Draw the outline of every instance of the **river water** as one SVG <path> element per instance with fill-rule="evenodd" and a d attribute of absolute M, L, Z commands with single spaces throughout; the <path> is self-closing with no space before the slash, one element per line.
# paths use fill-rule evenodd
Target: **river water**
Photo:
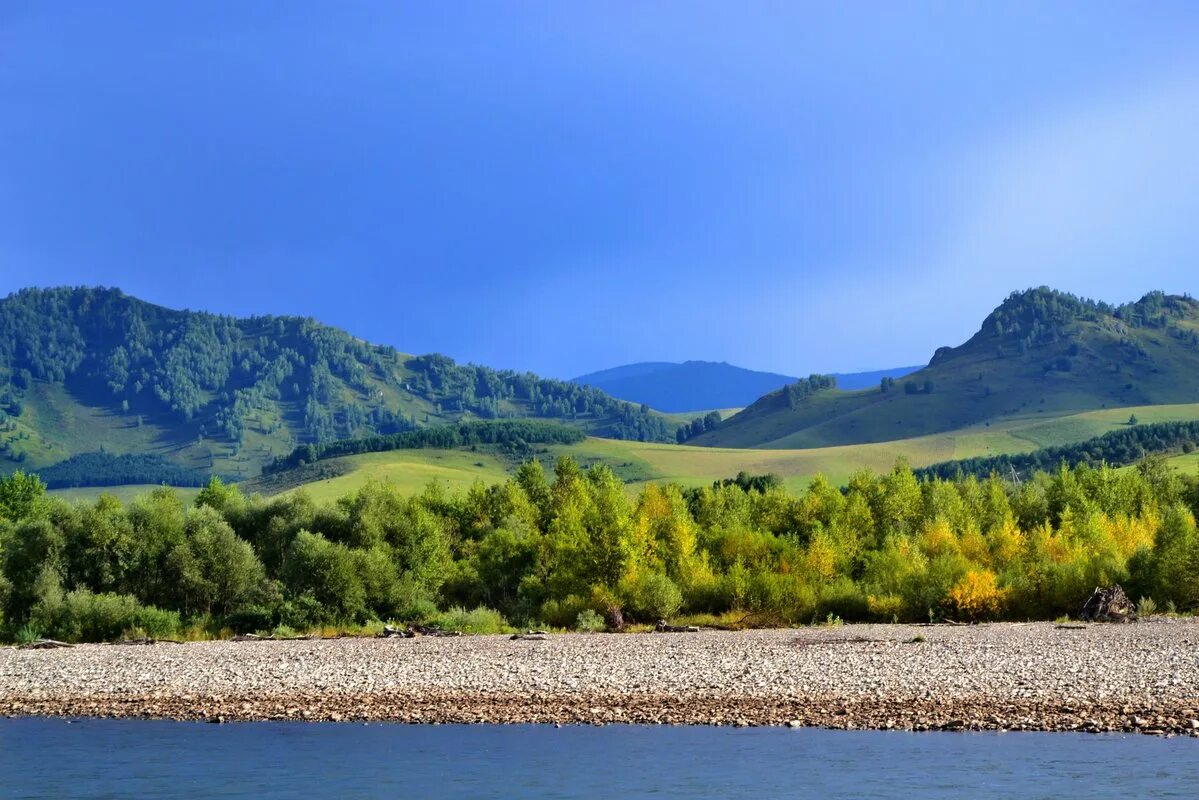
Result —
<path fill-rule="evenodd" d="M 396 724 L 258 723 L 213 724 L 117 720 L 0 719 L 0 798 L 286 798 L 309 797 L 350 798 L 766 798 L 944 798 L 1199 797 L 1199 739 L 1071 734 L 921 733 L 694 727 L 413 726 Z"/>

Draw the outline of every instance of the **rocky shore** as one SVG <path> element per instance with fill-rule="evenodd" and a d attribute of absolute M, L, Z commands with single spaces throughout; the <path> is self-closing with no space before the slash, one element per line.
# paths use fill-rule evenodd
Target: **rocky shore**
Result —
<path fill-rule="evenodd" d="M 942 626 L 865 625 L 791 630 L 603 635 L 568 634 L 524 641 L 498 636 L 443 638 L 167 643 L 144 646 L 87 645 L 55 650 L 0 649 L 0 714 L 169 718 L 220 721 L 283 719 L 441 723 L 636 723 L 812 726 L 914 730 L 1030 730 L 1121 731 L 1199 736 L 1199 620 L 1153 619 L 1125 625 L 1059 626 L 1049 623 Z"/>

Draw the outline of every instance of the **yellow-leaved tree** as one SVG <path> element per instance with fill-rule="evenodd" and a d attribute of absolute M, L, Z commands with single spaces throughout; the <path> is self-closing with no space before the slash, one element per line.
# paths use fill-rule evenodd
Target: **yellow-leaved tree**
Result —
<path fill-rule="evenodd" d="M 1002 612 L 1008 600 L 1008 590 L 1000 588 L 995 573 L 987 569 L 971 569 L 950 589 L 948 601 L 960 617 L 971 621 L 997 618 Z"/>

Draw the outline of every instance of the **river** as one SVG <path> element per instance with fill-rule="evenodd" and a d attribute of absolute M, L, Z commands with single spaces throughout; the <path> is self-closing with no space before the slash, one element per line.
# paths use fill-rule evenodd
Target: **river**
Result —
<path fill-rule="evenodd" d="M 7 798 L 171 798 L 175 797 L 266 798 L 616 798 L 652 796 L 658 798 L 874 798 L 971 798 L 1194 797 L 1199 781 L 1199 739 L 1048 733 L 911 733 L 809 729 L 622 726 L 420 726 L 396 724 L 256 723 L 213 724 L 101 719 L 70 720 L 21 718 L 0 720 L 0 796 Z"/>

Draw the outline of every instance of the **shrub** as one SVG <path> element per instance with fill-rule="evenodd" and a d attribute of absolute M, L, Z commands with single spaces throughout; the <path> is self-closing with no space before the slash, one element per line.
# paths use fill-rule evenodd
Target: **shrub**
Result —
<path fill-rule="evenodd" d="M 729 603 L 725 593 L 725 588 L 722 576 L 718 576 L 706 571 L 701 574 L 692 578 L 684 589 L 684 607 L 697 612 L 720 613 L 729 610 Z"/>
<path fill-rule="evenodd" d="M 860 588 L 851 579 L 843 577 L 822 588 L 816 613 L 821 616 L 831 615 L 836 617 L 853 621 L 863 620 L 867 617 L 868 609 L 867 600 Z"/>
<path fill-rule="evenodd" d="M 608 626 L 616 630 L 622 629 L 624 625 L 622 602 L 616 593 L 608 587 L 603 585 L 597 585 L 592 588 L 590 600 L 591 609 L 597 612 L 604 620 Z"/>
<path fill-rule="evenodd" d="M 682 593 L 676 584 L 665 575 L 654 573 L 644 573 L 623 584 L 622 591 L 626 600 L 626 606 L 634 618 L 643 622 L 652 622 L 673 617 L 682 607 Z"/>
<path fill-rule="evenodd" d="M 548 600 L 541 605 L 540 612 L 540 618 L 547 626 L 562 628 L 570 627 L 584 611 L 593 610 L 590 603 L 577 595 L 569 595 L 559 600 L 555 599 Z"/>
<path fill-rule="evenodd" d="M 811 585 L 798 575 L 763 572 L 753 577 L 750 584 L 749 607 L 752 611 L 767 612 L 777 620 L 783 622 L 805 621 L 811 618 L 817 605 L 817 595 Z"/>
<path fill-rule="evenodd" d="M 867 610 L 870 618 L 877 621 L 888 622 L 905 616 L 906 609 L 904 601 L 900 595 L 894 594 L 874 595 L 867 595 Z"/>
<path fill-rule="evenodd" d="M 236 633 L 248 633 L 272 629 L 277 623 L 277 617 L 273 610 L 258 606 L 250 606 L 227 615 L 225 619 L 225 624 Z"/>
<path fill-rule="evenodd" d="M 576 630 L 583 632 L 603 632 L 607 627 L 605 621 L 598 613 L 591 609 L 586 609 L 578 614 L 574 626 Z"/>
<path fill-rule="evenodd" d="M 130 630 L 150 638 L 170 638 L 176 636 L 181 627 L 180 617 L 177 612 L 158 608 L 154 606 L 139 606 L 134 617 L 134 624 Z"/>
<path fill-rule="evenodd" d="M 1137 614 L 1144 617 L 1151 616 L 1156 613 L 1158 609 L 1155 601 L 1150 597 L 1142 597 L 1137 604 Z"/>
<path fill-rule="evenodd" d="M 428 624 L 445 630 L 471 634 L 500 634 L 511 630 L 506 620 L 498 611 L 481 606 L 470 611 L 460 607 L 455 607 L 435 615 L 428 620 Z"/>
<path fill-rule="evenodd" d="M 436 603 L 428 597 L 422 596 L 416 596 L 409 599 L 400 609 L 400 618 L 411 621 L 424 622 L 436 616 L 439 612 Z"/>
<path fill-rule="evenodd" d="M 41 631 L 32 625 L 28 624 L 23 626 L 16 632 L 15 638 L 16 644 L 28 644 L 42 638 Z"/>
<path fill-rule="evenodd" d="M 980 570 L 970 569 L 962 579 L 951 588 L 948 598 L 950 604 L 960 615 L 971 620 L 988 619 L 1000 616 L 1006 604 L 1008 592 L 998 587 L 996 575 L 988 570 Z"/>
<path fill-rule="evenodd" d="M 281 604 L 279 616 L 280 624 L 298 630 L 308 630 L 329 621 L 326 610 L 315 597 L 310 594 L 304 594 Z"/>
<path fill-rule="evenodd" d="M 44 602 L 35 607 L 30 623 L 39 628 L 45 636 L 70 642 L 95 642 L 116 640 L 131 631 L 153 638 L 172 637 L 181 626 L 178 613 L 139 604 L 133 596 L 107 593 L 95 594 L 85 589 L 69 592 L 58 603 Z"/>

